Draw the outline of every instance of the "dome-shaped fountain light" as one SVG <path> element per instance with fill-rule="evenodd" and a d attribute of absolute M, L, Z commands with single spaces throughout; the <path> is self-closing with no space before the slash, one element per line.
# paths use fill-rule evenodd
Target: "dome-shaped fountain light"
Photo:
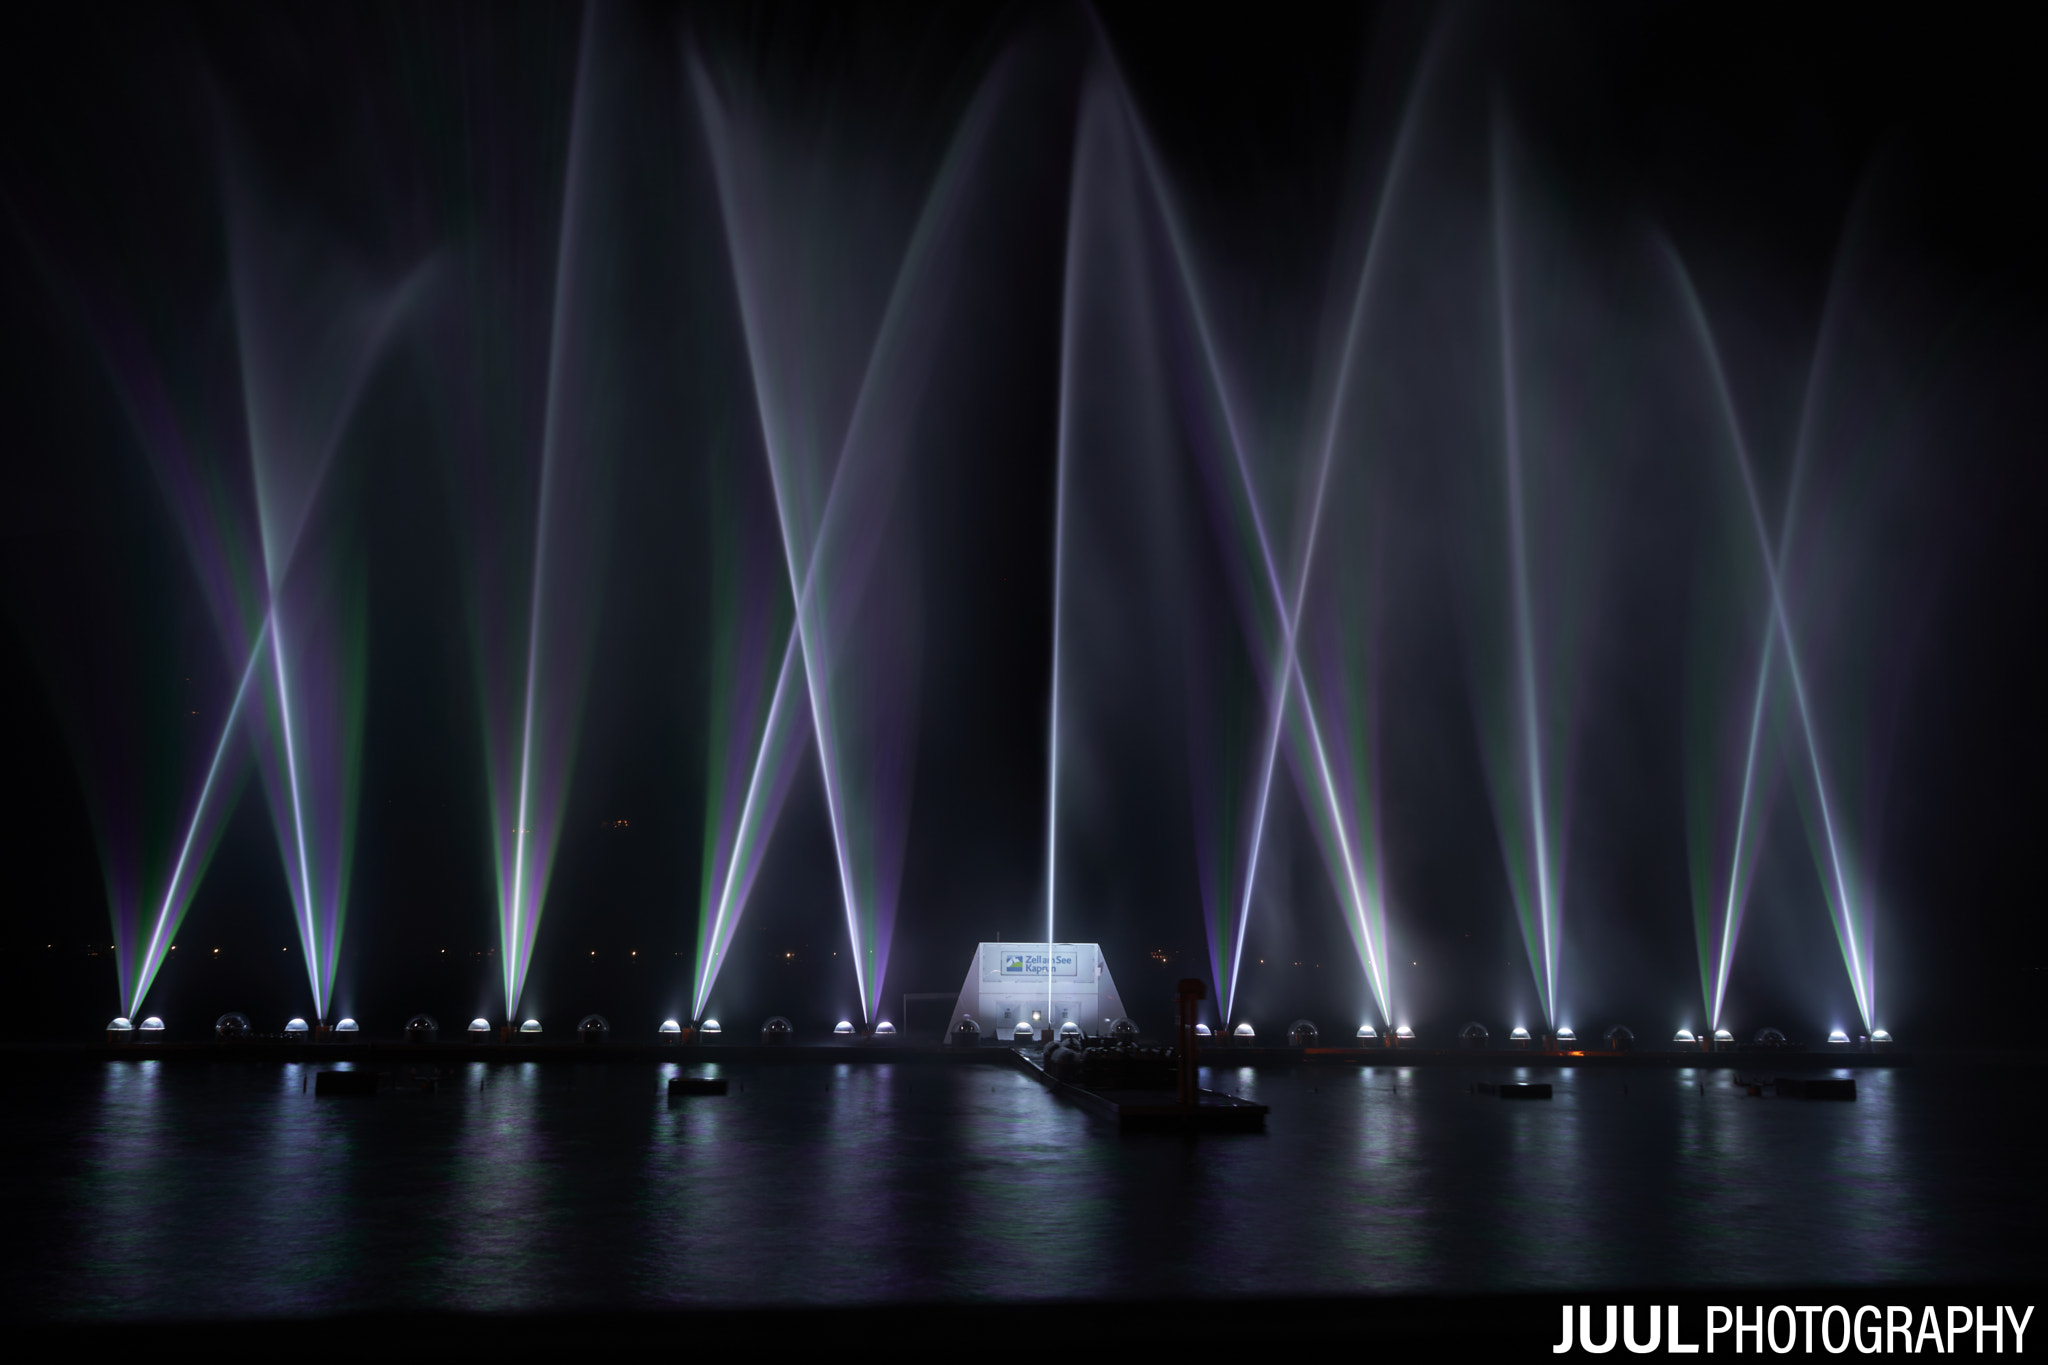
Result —
<path fill-rule="evenodd" d="M 253 1028 L 247 1016 L 239 1012 L 230 1012 L 218 1017 L 215 1027 L 217 1041 L 230 1041 L 246 1039 L 252 1035 Z"/>
<path fill-rule="evenodd" d="M 949 1036 L 950 1042 L 955 1045 L 962 1046 L 978 1045 L 981 1033 L 979 1025 L 973 1018 L 963 1016 L 959 1023 L 953 1028 Z"/>
<path fill-rule="evenodd" d="M 1561 1044 L 1574 1044 L 1578 1041 L 1574 1030 L 1568 1026 L 1560 1026 L 1555 1034 L 1556 1040 Z"/>
<path fill-rule="evenodd" d="M 1731 1047 L 1735 1041 L 1731 1031 L 1725 1029 L 1716 1029 L 1713 1034 L 1713 1041 L 1716 1048 Z"/>
<path fill-rule="evenodd" d="M 1248 1022 L 1241 1022 L 1232 1032 L 1233 1037 L 1243 1039 L 1253 1039 L 1257 1036 L 1254 1027 Z"/>
<path fill-rule="evenodd" d="M 1080 1026 L 1072 1020 L 1062 1022 L 1057 1031 L 1058 1037 L 1062 1040 L 1078 1040 L 1082 1035 Z"/>
<path fill-rule="evenodd" d="M 438 1039 L 438 1022 L 433 1016 L 423 1013 L 414 1016 L 405 1024 L 404 1035 L 406 1043 L 420 1045 L 431 1044 Z"/>
<path fill-rule="evenodd" d="M 491 1026 L 488 1020 L 482 1017 L 472 1018 L 465 1031 L 473 1037 L 490 1034 Z"/>
<path fill-rule="evenodd" d="M 128 1017 L 116 1017 L 108 1026 L 108 1032 L 125 1032 L 132 1031 L 134 1026 Z"/>
<path fill-rule="evenodd" d="M 147 1039 L 151 1036 L 161 1036 L 166 1028 L 160 1017 L 150 1016 L 144 1019 L 138 1030 Z"/>
<path fill-rule="evenodd" d="M 1528 1030 L 1522 1026 L 1515 1026 L 1511 1031 L 1510 1037 L 1511 1045 L 1516 1048 L 1525 1049 L 1530 1045 L 1531 1038 Z"/>
<path fill-rule="evenodd" d="M 835 1036 L 852 1036 L 855 1032 L 854 1026 L 847 1020 L 841 1020 L 834 1027 L 833 1032 Z"/>
<path fill-rule="evenodd" d="M 889 1020 L 881 1020 L 875 1025 L 874 1033 L 876 1037 L 893 1036 L 898 1032 L 895 1027 Z"/>
<path fill-rule="evenodd" d="M 1674 1036 L 1674 1042 L 1686 1045 L 1692 1045 L 1697 1041 L 1695 1036 L 1688 1028 L 1680 1028 Z"/>
<path fill-rule="evenodd" d="M 1411 1027 L 1406 1025 L 1401 1025 L 1396 1028 L 1394 1036 L 1397 1043 L 1414 1041 L 1415 1035 Z"/>
<path fill-rule="evenodd" d="M 1208 1038 L 1214 1036 L 1212 1031 L 1207 1024 L 1197 1023 L 1195 1027 L 1195 1035 L 1199 1038 Z"/>
<path fill-rule="evenodd" d="M 680 1035 L 681 1027 L 679 1021 L 672 1019 L 667 1019 L 659 1026 L 658 1033 L 665 1036 L 670 1035 Z"/>
<path fill-rule="evenodd" d="M 576 1036 L 579 1041 L 588 1045 L 602 1044 L 609 1034 L 609 1023 L 603 1016 L 593 1013 L 580 1020 L 576 1030 Z"/>
<path fill-rule="evenodd" d="M 1138 1027 L 1132 1019 L 1120 1017 L 1112 1022 L 1109 1031 L 1111 1037 L 1118 1042 L 1126 1043 L 1135 1042 L 1139 1033 Z"/>
<path fill-rule="evenodd" d="M 722 1032 L 720 1022 L 714 1018 L 706 1018 L 701 1024 L 699 1031 L 704 1035 L 717 1036 Z"/>
<path fill-rule="evenodd" d="M 1827 1041 L 1832 1046 L 1847 1046 L 1851 1040 L 1845 1031 L 1838 1029 L 1830 1030 Z"/>
<path fill-rule="evenodd" d="M 1887 1030 L 1879 1029 L 1871 1033 L 1870 1040 L 1873 1045 L 1882 1046 L 1892 1044 L 1892 1037 Z"/>
<path fill-rule="evenodd" d="M 1319 1032 L 1313 1022 L 1306 1019 L 1298 1019 L 1288 1026 L 1287 1039 L 1290 1046 L 1306 1048 L 1316 1046 L 1319 1038 Z"/>
<path fill-rule="evenodd" d="M 1378 1036 L 1376 1029 L 1369 1022 L 1360 1026 L 1355 1036 L 1360 1040 L 1376 1040 Z"/>
<path fill-rule="evenodd" d="M 335 1026 L 335 1033 L 355 1033 L 360 1031 L 357 1021 L 352 1018 L 344 1017 Z"/>
<path fill-rule="evenodd" d="M 1610 1051 L 1632 1051 L 1634 1037 L 1633 1031 L 1627 1025 L 1615 1024 L 1606 1030 L 1604 1037 Z"/>
<path fill-rule="evenodd" d="M 536 1019 L 527 1019 L 519 1026 L 519 1032 L 523 1035 L 539 1035 L 542 1031 L 541 1023 Z"/>
<path fill-rule="evenodd" d="M 787 1045 L 793 1037 L 793 1027 L 787 1018 L 780 1016 L 773 1016 L 763 1023 L 761 1034 L 762 1043 L 770 1045 Z"/>
<path fill-rule="evenodd" d="M 1783 1048 L 1788 1046 L 1788 1040 L 1783 1032 L 1773 1027 L 1766 1027 L 1758 1030 L 1752 1041 L 1752 1046 L 1762 1048 Z"/>
<path fill-rule="evenodd" d="M 1012 1031 L 1013 1040 L 1028 1040 L 1033 1036 L 1031 1026 L 1028 1021 L 1019 1021 L 1014 1027 Z"/>
<path fill-rule="evenodd" d="M 294 1017 L 287 1022 L 284 1029 L 288 1039 L 298 1039 L 309 1033 L 310 1029 L 306 1020 L 301 1017 Z"/>
<path fill-rule="evenodd" d="M 1479 1022 L 1473 1021 L 1468 1023 L 1460 1029 L 1458 1036 L 1460 1046 L 1470 1049 L 1482 1049 L 1487 1047 L 1489 1038 L 1488 1030 Z"/>

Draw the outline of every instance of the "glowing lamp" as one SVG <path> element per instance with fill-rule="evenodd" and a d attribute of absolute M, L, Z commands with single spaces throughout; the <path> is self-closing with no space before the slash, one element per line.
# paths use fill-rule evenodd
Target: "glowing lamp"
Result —
<path fill-rule="evenodd" d="M 681 1031 L 680 1023 L 674 1019 L 664 1020 L 657 1032 L 662 1035 L 679 1035 Z"/>
<path fill-rule="evenodd" d="M 719 1035 L 721 1031 L 721 1026 L 715 1018 L 707 1018 L 701 1023 L 700 1032 L 707 1035 Z"/>
<path fill-rule="evenodd" d="M 491 1030 L 491 1026 L 486 1019 L 479 1017 L 472 1020 L 467 1027 L 467 1033 L 472 1036 L 487 1035 Z"/>
<path fill-rule="evenodd" d="M 1248 1039 L 1256 1038 L 1256 1034 L 1252 1025 L 1246 1021 L 1238 1025 L 1233 1031 L 1233 1037 Z"/>
<path fill-rule="evenodd" d="M 851 1036 L 856 1031 L 850 1021 L 842 1020 L 835 1025 L 833 1032 L 837 1036 Z"/>
<path fill-rule="evenodd" d="M 108 1032 L 123 1032 L 132 1031 L 133 1025 L 127 1017 L 116 1017 L 108 1027 Z"/>
<path fill-rule="evenodd" d="M 1724 1046 L 1732 1046 L 1734 1039 L 1732 1033 L 1725 1029 L 1716 1029 L 1713 1034 L 1713 1040 L 1717 1048 Z"/>
<path fill-rule="evenodd" d="M 150 1016 L 145 1018 L 139 1028 L 139 1032 L 143 1035 L 145 1041 L 151 1040 L 151 1035 L 161 1036 L 165 1027 L 163 1022 L 159 1017 Z"/>
<path fill-rule="evenodd" d="M 1060 1039 L 1064 1040 L 1077 1039 L 1081 1038 L 1081 1030 L 1078 1024 L 1071 1020 L 1062 1023 L 1057 1031 Z"/>
<path fill-rule="evenodd" d="M 1031 1024 L 1024 1021 L 1019 1021 L 1012 1031 L 1013 1040 L 1029 1040 L 1032 1036 Z"/>
<path fill-rule="evenodd" d="M 519 1030 L 520 1034 L 540 1034 L 542 1030 L 540 1022 L 534 1019 L 528 1019 L 521 1024 Z"/>
<path fill-rule="evenodd" d="M 1213 1031 L 1205 1024 L 1198 1023 L 1195 1027 L 1195 1035 L 1199 1038 L 1208 1038 L 1213 1036 Z"/>
<path fill-rule="evenodd" d="M 897 1032 L 895 1027 L 890 1021 L 882 1020 L 876 1024 L 874 1031 L 875 1036 L 894 1036 Z"/>
<path fill-rule="evenodd" d="M 1415 1036 L 1411 1028 L 1405 1024 L 1396 1028 L 1394 1037 L 1399 1042 L 1412 1042 Z"/>
<path fill-rule="evenodd" d="M 1558 1029 L 1555 1036 L 1559 1043 L 1572 1043 L 1577 1041 L 1575 1033 L 1569 1026 L 1563 1026 Z"/>
<path fill-rule="evenodd" d="M 337 1033 L 343 1032 L 352 1033 L 359 1032 L 359 1024 L 352 1018 L 343 1018 L 334 1026 Z"/>
<path fill-rule="evenodd" d="M 1361 1040 L 1372 1040 L 1378 1037 L 1375 1027 L 1368 1023 L 1361 1025 L 1357 1032 L 1356 1037 Z"/>
<path fill-rule="evenodd" d="M 1687 1045 L 1692 1045 L 1697 1041 L 1695 1035 L 1688 1029 L 1680 1028 L 1674 1036 L 1674 1042 Z"/>
<path fill-rule="evenodd" d="M 1888 1031 L 1880 1029 L 1874 1031 L 1870 1036 L 1871 1043 L 1875 1046 L 1888 1046 L 1892 1041 L 1892 1037 Z"/>
<path fill-rule="evenodd" d="M 294 1017 L 288 1021 L 285 1027 L 285 1032 L 288 1038 L 302 1037 L 310 1032 L 309 1025 L 303 1017 Z"/>
<path fill-rule="evenodd" d="M 1832 1046 L 1847 1046 L 1850 1040 L 1846 1032 L 1839 1029 L 1830 1030 L 1827 1041 Z"/>

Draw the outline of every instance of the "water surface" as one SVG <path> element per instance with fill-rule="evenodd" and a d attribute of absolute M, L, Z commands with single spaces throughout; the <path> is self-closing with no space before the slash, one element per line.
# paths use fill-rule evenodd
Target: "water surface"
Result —
<path fill-rule="evenodd" d="M 2043 1278 L 2029 1087 L 1976 1070 L 1862 1070 L 1854 1104 L 1749 1098 L 1720 1070 L 1213 1068 L 1205 1082 L 1273 1107 L 1265 1135 L 1124 1135 L 1007 1068 L 907 1063 L 688 1064 L 687 1074 L 725 1074 L 734 1093 L 670 1102 L 664 1088 L 676 1064 L 473 1064 L 445 1069 L 436 1094 L 405 1088 L 370 1099 L 314 1099 L 302 1065 L 143 1061 L 56 1067 L 11 1104 L 4 1175 L 9 1316 L 108 1320 L 434 1309 L 478 1311 L 1176 1296 L 1368 1294 L 1834 1282 L 1869 1286 Z M 1552 1102 L 1505 1102 L 1472 1087 L 1522 1077 L 1553 1082 Z"/>

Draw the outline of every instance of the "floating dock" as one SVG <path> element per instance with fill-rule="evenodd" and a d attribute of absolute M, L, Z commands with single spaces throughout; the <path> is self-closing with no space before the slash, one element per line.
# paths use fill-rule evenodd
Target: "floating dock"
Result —
<path fill-rule="evenodd" d="M 1059 1079 L 1047 1071 L 1040 1056 L 1021 1049 L 1011 1049 L 1009 1054 L 1023 1071 L 1057 1094 L 1114 1122 L 1126 1130 L 1158 1130 L 1208 1132 L 1263 1132 L 1269 1107 L 1210 1090 L 1198 1090 L 1196 1103 L 1192 1108 L 1179 1104 L 1176 1091 L 1164 1089 L 1130 1090 L 1096 1090 Z"/>

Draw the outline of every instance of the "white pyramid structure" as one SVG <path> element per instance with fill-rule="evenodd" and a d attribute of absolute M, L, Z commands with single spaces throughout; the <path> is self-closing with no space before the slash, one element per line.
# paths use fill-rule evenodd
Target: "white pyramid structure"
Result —
<path fill-rule="evenodd" d="M 1097 943 L 985 942 L 978 945 L 967 971 L 948 1031 L 949 1038 L 966 1018 L 978 1024 L 983 1038 L 1010 1041 L 1019 1022 L 1029 1025 L 1036 1036 L 1069 1021 L 1094 1036 L 1108 1032 L 1112 1022 L 1127 1015 Z"/>

